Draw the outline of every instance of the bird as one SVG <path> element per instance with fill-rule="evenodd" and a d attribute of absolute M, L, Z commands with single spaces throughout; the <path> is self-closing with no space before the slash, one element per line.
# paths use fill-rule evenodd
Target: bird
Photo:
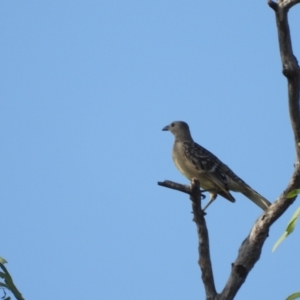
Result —
<path fill-rule="evenodd" d="M 235 202 L 235 198 L 231 195 L 230 191 L 240 192 L 262 209 L 265 210 L 272 204 L 266 199 L 254 190 L 239 177 L 225 164 L 213 154 L 209 151 L 195 142 L 192 138 L 188 124 L 182 121 L 175 121 L 161 129 L 164 131 L 169 131 L 174 135 L 175 139 L 173 147 L 172 156 L 174 162 L 179 171 L 190 180 L 196 178 L 199 180 L 201 188 L 210 193 L 210 199 L 206 206 L 202 209 L 205 210 L 217 197 L 219 195 L 232 202 Z"/>

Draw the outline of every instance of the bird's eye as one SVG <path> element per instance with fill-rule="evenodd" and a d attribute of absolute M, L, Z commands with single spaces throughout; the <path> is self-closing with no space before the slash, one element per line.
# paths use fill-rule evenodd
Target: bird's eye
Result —
<path fill-rule="evenodd" d="M 175 124 L 173 123 L 171 123 L 171 127 L 174 127 Z"/>

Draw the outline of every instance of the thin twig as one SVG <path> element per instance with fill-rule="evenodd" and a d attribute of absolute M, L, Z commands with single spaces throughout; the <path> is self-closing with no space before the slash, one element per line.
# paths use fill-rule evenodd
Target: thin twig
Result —
<path fill-rule="evenodd" d="M 172 189 L 177 190 L 190 195 L 191 193 L 191 187 L 189 185 L 185 185 L 174 182 L 167 180 L 166 180 L 162 182 L 158 182 L 158 185 Z"/>

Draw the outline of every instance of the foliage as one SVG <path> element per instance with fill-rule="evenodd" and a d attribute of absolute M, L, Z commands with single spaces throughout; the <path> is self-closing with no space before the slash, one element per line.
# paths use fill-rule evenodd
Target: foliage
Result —
<path fill-rule="evenodd" d="M 300 206 L 294 213 L 292 217 L 289 222 L 285 231 L 282 235 L 277 241 L 273 247 L 272 252 L 276 251 L 275 250 L 284 239 L 290 234 L 294 231 L 296 224 L 300 215 Z M 299 193 L 300 195 L 300 189 L 297 189 L 292 191 L 287 195 L 287 199 L 290 199 L 296 197 Z M 297 293 L 292 294 L 285 299 L 287 300 L 292 300 L 300 298 L 300 292 L 295 292 Z"/>
<path fill-rule="evenodd" d="M 298 293 L 295 293 L 291 295 L 287 298 L 285 299 L 288 300 L 292 300 L 300 298 L 300 292 L 296 292 Z"/>
<path fill-rule="evenodd" d="M 5 295 L 1 298 L 4 300 L 11 300 L 11 297 L 7 296 L 6 295 L 5 290 L 10 290 L 17 300 L 25 300 L 14 284 L 13 280 L 11 276 L 8 271 L 4 265 L 7 262 L 4 258 L 0 257 L 0 269 L 1 267 L 2 271 L 0 271 L 0 278 L 2 278 L 4 282 L 0 282 L 0 288 L 3 288 L 4 290 Z"/>
<path fill-rule="evenodd" d="M 300 206 L 294 213 L 292 217 L 289 222 L 285 231 L 277 241 L 273 247 L 272 252 L 276 251 L 275 250 L 279 245 L 287 236 L 293 232 L 299 217 L 300 213 Z"/>

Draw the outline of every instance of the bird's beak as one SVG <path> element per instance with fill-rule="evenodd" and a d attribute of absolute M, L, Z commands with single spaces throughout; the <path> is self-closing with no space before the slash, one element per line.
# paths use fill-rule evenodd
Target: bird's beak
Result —
<path fill-rule="evenodd" d="M 169 125 L 165 126 L 162 130 L 163 131 L 168 131 L 169 129 Z"/>

